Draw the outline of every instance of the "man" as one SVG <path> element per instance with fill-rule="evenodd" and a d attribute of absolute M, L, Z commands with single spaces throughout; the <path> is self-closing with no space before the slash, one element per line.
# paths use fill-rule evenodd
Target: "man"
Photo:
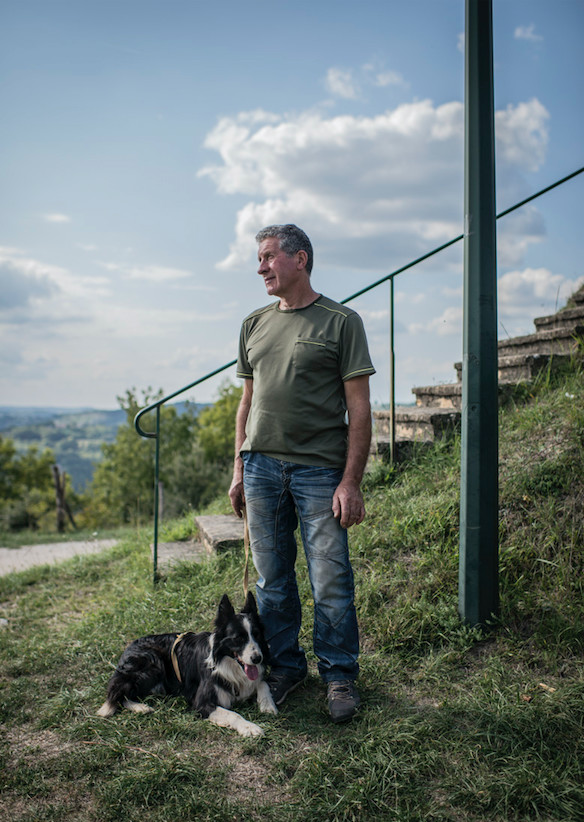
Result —
<path fill-rule="evenodd" d="M 259 267 L 268 294 L 279 300 L 252 313 L 242 322 L 237 373 L 245 382 L 236 420 L 236 446 L 233 479 L 228 496 L 238 517 L 246 507 L 253 560 L 258 576 L 256 593 L 273 661 L 268 682 L 277 706 L 306 679 L 307 663 L 298 639 L 301 622 L 301 608 L 294 569 L 297 550 L 294 533 L 300 524 L 314 601 L 314 646 L 319 672 L 327 687 L 328 706 L 334 722 L 350 719 L 361 703 L 357 689 L 359 638 L 354 602 L 354 588 L 346 529 L 363 521 L 365 511 L 360 485 L 369 451 L 371 432 L 369 376 L 374 373 L 361 320 L 355 312 L 321 295 L 311 285 L 313 250 L 307 235 L 295 225 L 267 226 L 257 234 Z"/>

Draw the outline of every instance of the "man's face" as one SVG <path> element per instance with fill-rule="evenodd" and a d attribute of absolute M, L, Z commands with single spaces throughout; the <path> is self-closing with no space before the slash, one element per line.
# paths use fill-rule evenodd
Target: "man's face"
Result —
<path fill-rule="evenodd" d="M 258 250 L 258 274 L 263 277 L 268 295 L 282 297 L 286 296 L 298 282 L 300 271 L 298 253 L 290 257 L 280 249 L 279 240 L 275 238 L 267 238 L 260 243 Z"/>

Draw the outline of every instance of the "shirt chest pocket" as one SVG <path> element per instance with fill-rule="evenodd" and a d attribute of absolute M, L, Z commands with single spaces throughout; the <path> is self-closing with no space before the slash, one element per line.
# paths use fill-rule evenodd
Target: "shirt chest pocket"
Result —
<path fill-rule="evenodd" d="M 299 338 L 295 341 L 293 353 L 293 364 L 298 371 L 316 370 L 323 367 L 328 363 L 334 362 L 334 352 L 330 344 L 321 339 L 309 338 Z"/>

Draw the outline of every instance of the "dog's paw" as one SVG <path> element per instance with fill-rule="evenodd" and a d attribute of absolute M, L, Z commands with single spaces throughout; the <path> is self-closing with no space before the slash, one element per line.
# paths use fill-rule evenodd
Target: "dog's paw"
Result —
<path fill-rule="evenodd" d="M 264 732 L 262 728 L 256 724 L 251 722 L 246 722 L 245 725 L 240 725 L 237 729 L 240 735 L 247 737 L 256 737 L 263 736 Z"/>
<path fill-rule="evenodd" d="M 268 700 L 265 700 L 258 703 L 259 708 L 261 713 L 276 715 L 278 714 L 278 709 L 272 699 Z"/>
<path fill-rule="evenodd" d="M 275 715 L 278 714 L 278 710 L 275 704 L 269 687 L 265 681 L 263 681 L 258 688 L 257 697 L 258 706 L 261 712 Z"/>
<path fill-rule="evenodd" d="M 138 713 L 142 713 L 144 714 L 153 712 L 155 710 L 153 708 L 141 702 L 137 702 L 130 700 L 126 698 L 124 701 L 124 707 L 133 712 Z"/>
<path fill-rule="evenodd" d="M 104 718 L 108 718 L 112 716 L 116 713 L 116 706 L 108 701 L 106 701 L 97 712 L 97 715 Z"/>

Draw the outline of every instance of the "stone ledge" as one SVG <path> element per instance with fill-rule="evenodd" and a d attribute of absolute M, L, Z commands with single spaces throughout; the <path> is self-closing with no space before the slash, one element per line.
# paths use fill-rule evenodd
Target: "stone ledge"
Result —
<path fill-rule="evenodd" d="M 214 553 L 236 548 L 243 545 L 244 535 L 244 528 L 243 519 L 239 519 L 234 515 L 208 515 L 196 517 L 195 522 L 199 530 L 200 538 L 208 553 Z"/>

